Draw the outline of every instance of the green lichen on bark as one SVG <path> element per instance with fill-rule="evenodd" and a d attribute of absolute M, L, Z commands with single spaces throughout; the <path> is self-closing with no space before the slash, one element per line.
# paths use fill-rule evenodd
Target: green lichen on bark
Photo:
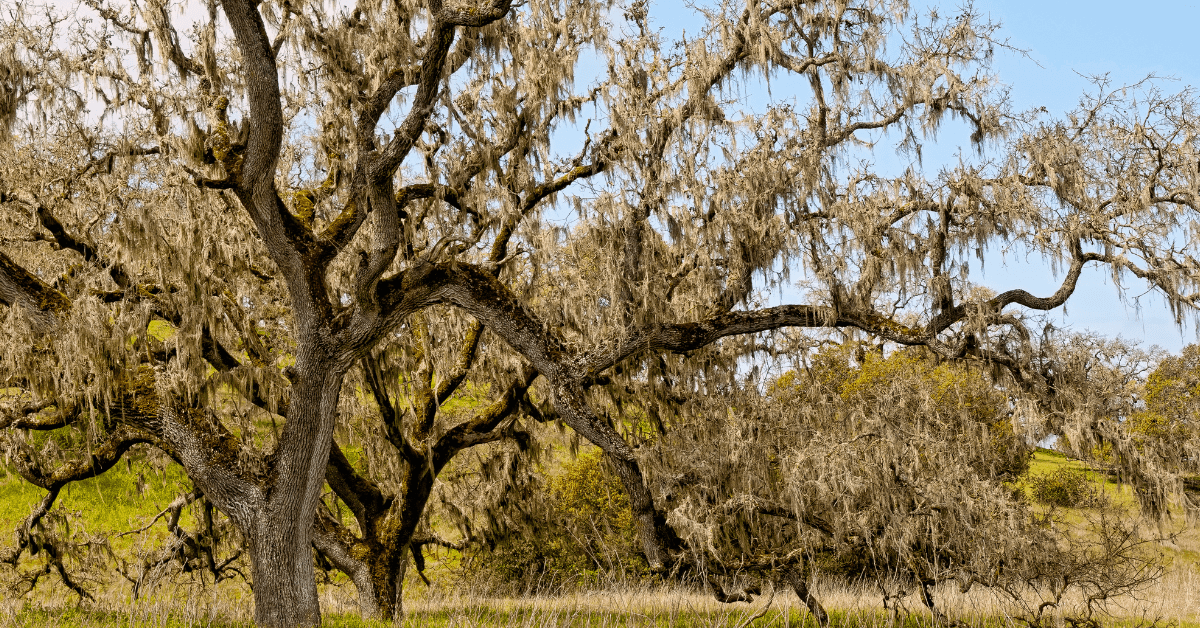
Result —
<path fill-rule="evenodd" d="M 321 184 L 314 188 L 304 188 L 295 191 L 292 196 L 292 213 L 303 226 L 309 230 L 313 229 L 316 212 L 316 203 L 321 199 L 326 198 L 337 190 L 338 168 L 338 162 L 342 156 L 335 152 L 331 152 L 325 157 L 330 165 L 328 174 Z M 348 209 L 353 212 L 352 204 Z"/>
<path fill-rule="evenodd" d="M 154 368 L 143 364 L 136 369 L 132 375 L 118 382 L 118 402 L 114 410 L 114 418 L 125 423 L 142 426 L 158 426 L 160 421 L 161 403 L 156 384 Z"/>
<path fill-rule="evenodd" d="M 208 139 L 208 147 L 217 161 L 224 162 L 230 150 L 232 143 L 230 139 L 227 112 L 229 101 L 227 97 L 221 95 L 213 103 L 212 107 L 215 113 L 216 123 Z"/>
<path fill-rule="evenodd" d="M 312 229 L 315 212 L 315 195 L 313 190 L 304 189 L 296 191 L 293 195 L 293 214 L 302 225 L 308 229 Z"/>
<path fill-rule="evenodd" d="M 332 239 L 337 237 L 355 220 L 357 208 L 356 203 L 351 200 L 333 221 L 329 222 L 324 231 L 323 238 L 327 240 Z"/>

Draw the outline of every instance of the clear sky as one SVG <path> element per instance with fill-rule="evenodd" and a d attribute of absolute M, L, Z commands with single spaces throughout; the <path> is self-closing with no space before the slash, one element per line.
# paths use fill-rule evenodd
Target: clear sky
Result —
<path fill-rule="evenodd" d="M 1152 74 L 1162 78 L 1158 84 L 1165 93 L 1200 85 L 1200 56 L 1196 51 L 1195 27 L 1200 23 L 1200 3 L 1157 1 L 1134 3 L 1027 0 L 981 0 L 973 5 L 978 14 L 1003 24 L 998 37 L 1029 55 L 998 49 L 993 66 L 1002 81 L 1009 85 L 1015 110 L 1045 107 L 1052 115 L 1061 116 L 1078 104 L 1080 97 L 1093 86 L 1087 77 L 1106 73 L 1114 86 L 1136 83 Z M 1162 299 L 1134 279 L 1126 279 L 1126 300 L 1120 300 L 1107 271 L 1093 265 L 1083 275 L 1078 289 L 1066 307 L 1052 312 L 1055 324 L 1080 331 L 1088 330 L 1177 351 L 1197 339 L 1196 329 L 1189 321 L 1180 329 Z M 1061 279 L 1036 260 L 991 254 L 981 274 L 972 273 L 974 280 L 998 291 L 1019 287 L 1046 297 L 1058 287 Z M 927 173 L 935 175 L 938 164 L 952 159 L 967 137 L 947 125 L 943 128 L 941 145 L 926 147 L 923 164 Z M 911 6 L 922 13 L 935 6 L 945 18 L 962 12 L 961 2 L 915 2 Z M 889 148 L 881 146 L 874 158 L 881 169 L 901 171 L 906 164 L 899 164 Z M 667 6 L 686 11 L 673 0 L 659 0 L 653 15 L 662 16 Z M 675 17 L 667 28 L 691 21 Z"/>
<path fill-rule="evenodd" d="M 1001 78 L 1010 85 L 1014 104 L 1019 110 L 1043 105 L 1053 114 L 1062 114 L 1077 104 L 1080 95 L 1090 87 L 1083 75 L 1108 74 L 1114 85 L 1133 83 L 1151 74 L 1177 80 L 1160 82 L 1164 91 L 1172 92 L 1200 85 L 1200 66 L 1196 46 L 1196 25 L 1200 23 L 1200 3 L 1151 0 L 1135 3 L 1027 0 L 977 1 L 974 9 L 1002 23 L 1002 33 L 1014 46 L 1027 50 L 1031 59 L 1010 53 L 998 53 L 994 66 Z M 1057 312 L 1056 318 L 1077 329 L 1086 329 L 1158 345 L 1174 351 L 1198 339 L 1191 323 L 1180 331 L 1161 299 L 1153 294 L 1122 305 L 1104 271 L 1094 269 L 1086 274 L 1076 295 L 1067 305 L 1067 315 Z M 1037 269 L 1011 264 L 1008 269 L 989 267 L 984 281 L 1001 290 L 1008 286 L 996 285 L 1004 279 L 1025 283 L 1044 274 Z M 1136 283 L 1128 282 L 1131 297 L 1141 293 Z M 1041 280 L 1048 289 L 1053 283 L 1048 277 Z M 949 9 L 960 5 L 944 3 Z"/>

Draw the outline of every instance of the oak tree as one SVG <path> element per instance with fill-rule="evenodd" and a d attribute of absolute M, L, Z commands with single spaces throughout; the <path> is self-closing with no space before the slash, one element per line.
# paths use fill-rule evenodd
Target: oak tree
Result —
<path fill-rule="evenodd" d="M 1196 190 L 1194 113 L 1190 95 L 1164 96 L 1154 89 L 1100 90 L 1065 120 L 1013 114 L 988 64 L 997 45 L 994 26 L 968 10 L 949 19 L 921 14 L 902 1 L 719 3 L 704 9 L 705 27 L 675 41 L 655 26 L 647 4 L 496 0 L 480 4 L 402 1 L 330 7 L 319 2 L 224 0 L 182 15 L 160 0 L 123 5 L 85 0 L 76 12 L 59 14 L 17 2 L 3 22 L 0 117 L 8 131 L 0 171 L 5 215 L 0 298 L 7 306 L 4 376 L 28 393 L 31 421 L 89 421 L 104 453 L 148 442 L 168 452 L 247 539 L 259 624 L 294 625 L 320 621 L 310 545 L 347 374 L 421 312 L 438 305 L 493 334 L 513 356 L 510 381 L 539 387 L 559 420 L 599 447 L 623 480 L 650 568 L 666 572 L 688 560 L 681 540 L 646 481 L 629 399 L 655 429 L 708 382 L 731 377 L 740 360 L 786 341 L 780 329 L 854 328 L 901 345 L 921 345 L 946 358 L 981 357 L 1021 372 L 1020 346 L 1024 312 L 1050 310 L 1067 303 L 1086 264 L 1107 265 L 1118 279 L 1137 278 L 1164 294 L 1182 316 L 1195 303 L 1194 259 L 1175 240 L 1191 230 Z M 997 154 L 925 178 L 915 170 L 888 179 L 855 158 L 888 137 L 913 154 L 951 118 L 970 128 L 969 143 Z M 971 256 L 1002 241 L 1064 266 L 1063 285 L 1050 296 L 980 290 L 970 278 Z M 748 107 L 744 95 L 766 82 L 790 95 L 762 110 Z M 800 288 L 786 305 L 766 306 L 763 296 L 794 280 Z M 155 317 L 177 330 L 165 343 L 145 333 Z M 278 434 L 263 442 L 249 423 L 273 420 Z M 574 80 L 587 56 L 597 69 L 586 85 Z"/>

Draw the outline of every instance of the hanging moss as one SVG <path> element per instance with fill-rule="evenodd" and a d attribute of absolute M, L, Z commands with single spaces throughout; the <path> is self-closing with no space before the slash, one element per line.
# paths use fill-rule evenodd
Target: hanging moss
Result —
<path fill-rule="evenodd" d="M 65 295 L 49 286 L 17 264 L 4 253 L 0 251 L 0 271 L 7 279 L 14 281 L 39 311 L 59 313 L 64 312 L 71 308 L 71 301 Z"/>

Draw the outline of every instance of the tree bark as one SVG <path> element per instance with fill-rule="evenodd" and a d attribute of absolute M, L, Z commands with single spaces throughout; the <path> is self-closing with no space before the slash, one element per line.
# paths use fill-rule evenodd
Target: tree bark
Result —
<path fill-rule="evenodd" d="M 313 524 L 324 481 L 337 406 L 345 370 L 335 360 L 322 356 L 307 356 L 301 351 L 296 368 L 298 375 L 290 402 L 288 419 L 281 435 L 267 501 L 252 520 L 252 529 L 246 531 L 254 577 L 255 621 L 260 626 L 320 625 L 320 610 L 313 570 Z"/>
<path fill-rule="evenodd" d="M 319 518 L 313 534 L 313 543 L 317 550 L 332 562 L 335 567 L 349 576 L 356 587 L 360 615 L 365 619 L 380 619 L 381 615 L 376 592 L 373 586 L 368 564 L 355 556 L 348 544 L 339 538 L 333 522 L 324 518 Z"/>
<path fill-rule="evenodd" d="M 432 491 L 437 474 L 457 449 L 452 452 L 439 451 L 432 461 L 433 470 L 425 459 L 410 460 L 403 484 L 405 490 L 398 500 L 372 500 L 350 493 L 352 484 L 339 475 L 353 473 L 348 469 L 335 469 L 337 455 L 331 457 L 329 473 L 331 487 L 347 502 L 358 502 L 364 511 L 356 514 L 363 532 L 363 538 L 356 538 L 347 530 L 331 520 L 320 522 L 321 532 L 315 542 L 318 550 L 331 560 L 337 568 L 350 575 L 358 590 L 360 607 L 364 615 L 385 620 L 402 618 L 402 587 L 413 540 Z"/>
<path fill-rule="evenodd" d="M 302 543 L 309 540 L 309 534 L 303 533 L 294 522 L 275 520 L 266 512 L 261 512 L 252 530 L 243 531 L 247 534 L 253 575 L 256 625 L 264 626 L 320 625 L 320 612 L 312 570 L 311 551 L 301 551 Z M 307 557 L 307 570 L 301 567 Z"/>
<path fill-rule="evenodd" d="M 386 621 L 402 616 L 402 589 L 410 552 L 419 572 L 424 569 L 421 548 L 426 542 L 415 537 L 439 473 L 454 456 L 465 448 L 510 437 L 511 433 L 500 425 L 518 411 L 528 389 L 539 373 L 525 368 L 500 396 L 469 419 L 445 430 L 429 450 L 412 446 L 409 438 L 422 441 L 433 427 L 437 407 L 448 399 L 463 381 L 474 359 L 482 327 L 478 324 L 465 338 L 458 365 L 439 383 L 436 390 L 428 387 L 409 398 L 414 410 L 404 412 L 395 406 L 372 359 L 364 359 L 364 368 L 368 375 L 367 383 L 383 417 L 386 436 L 405 460 L 406 470 L 399 495 L 386 495 L 375 482 L 358 474 L 335 443 L 331 449 L 325 480 L 353 513 L 362 532 L 361 538 L 323 512 L 317 521 L 318 532 L 314 539 L 316 546 L 334 565 L 352 578 L 359 590 L 360 606 Z M 412 431 L 404 430 L 401 424 L 405 417 L 413 420 Z"/>
<path fill-rule="evenodd" d="M 829 616 L 819 601 L 812 593 L 808 586 L 807 577 L 801 570 L 791 569 L 786 572 L 785 577 L 788 583 L 793 589 L 801 601 L 805 604 L 820 626 L 825 627 L 829 626 Z"/>
<path fill-rule="evenodd" d="M 198 488 L 239 527 L 247 539 L 253 579 L 256 625 L 269 627 L 320 625 L 320 610 L 313 570 L 313 523 L 322 490 L 336 412 L 345 367 L 331 359 L 318 359 L 302 354 L 285 424 L 273 462 L 258 468 L 245 469 L 240 442 L 216 421 L 209 421 L 202 411 L 187 406 L 142 380 L 135 381 L 119 409 L 126 420 L 142 425 L 161 439 L 161 444 L 183 467 Z M 152 370 L 147 368 L 141 376 L 152 383 Z"/>

